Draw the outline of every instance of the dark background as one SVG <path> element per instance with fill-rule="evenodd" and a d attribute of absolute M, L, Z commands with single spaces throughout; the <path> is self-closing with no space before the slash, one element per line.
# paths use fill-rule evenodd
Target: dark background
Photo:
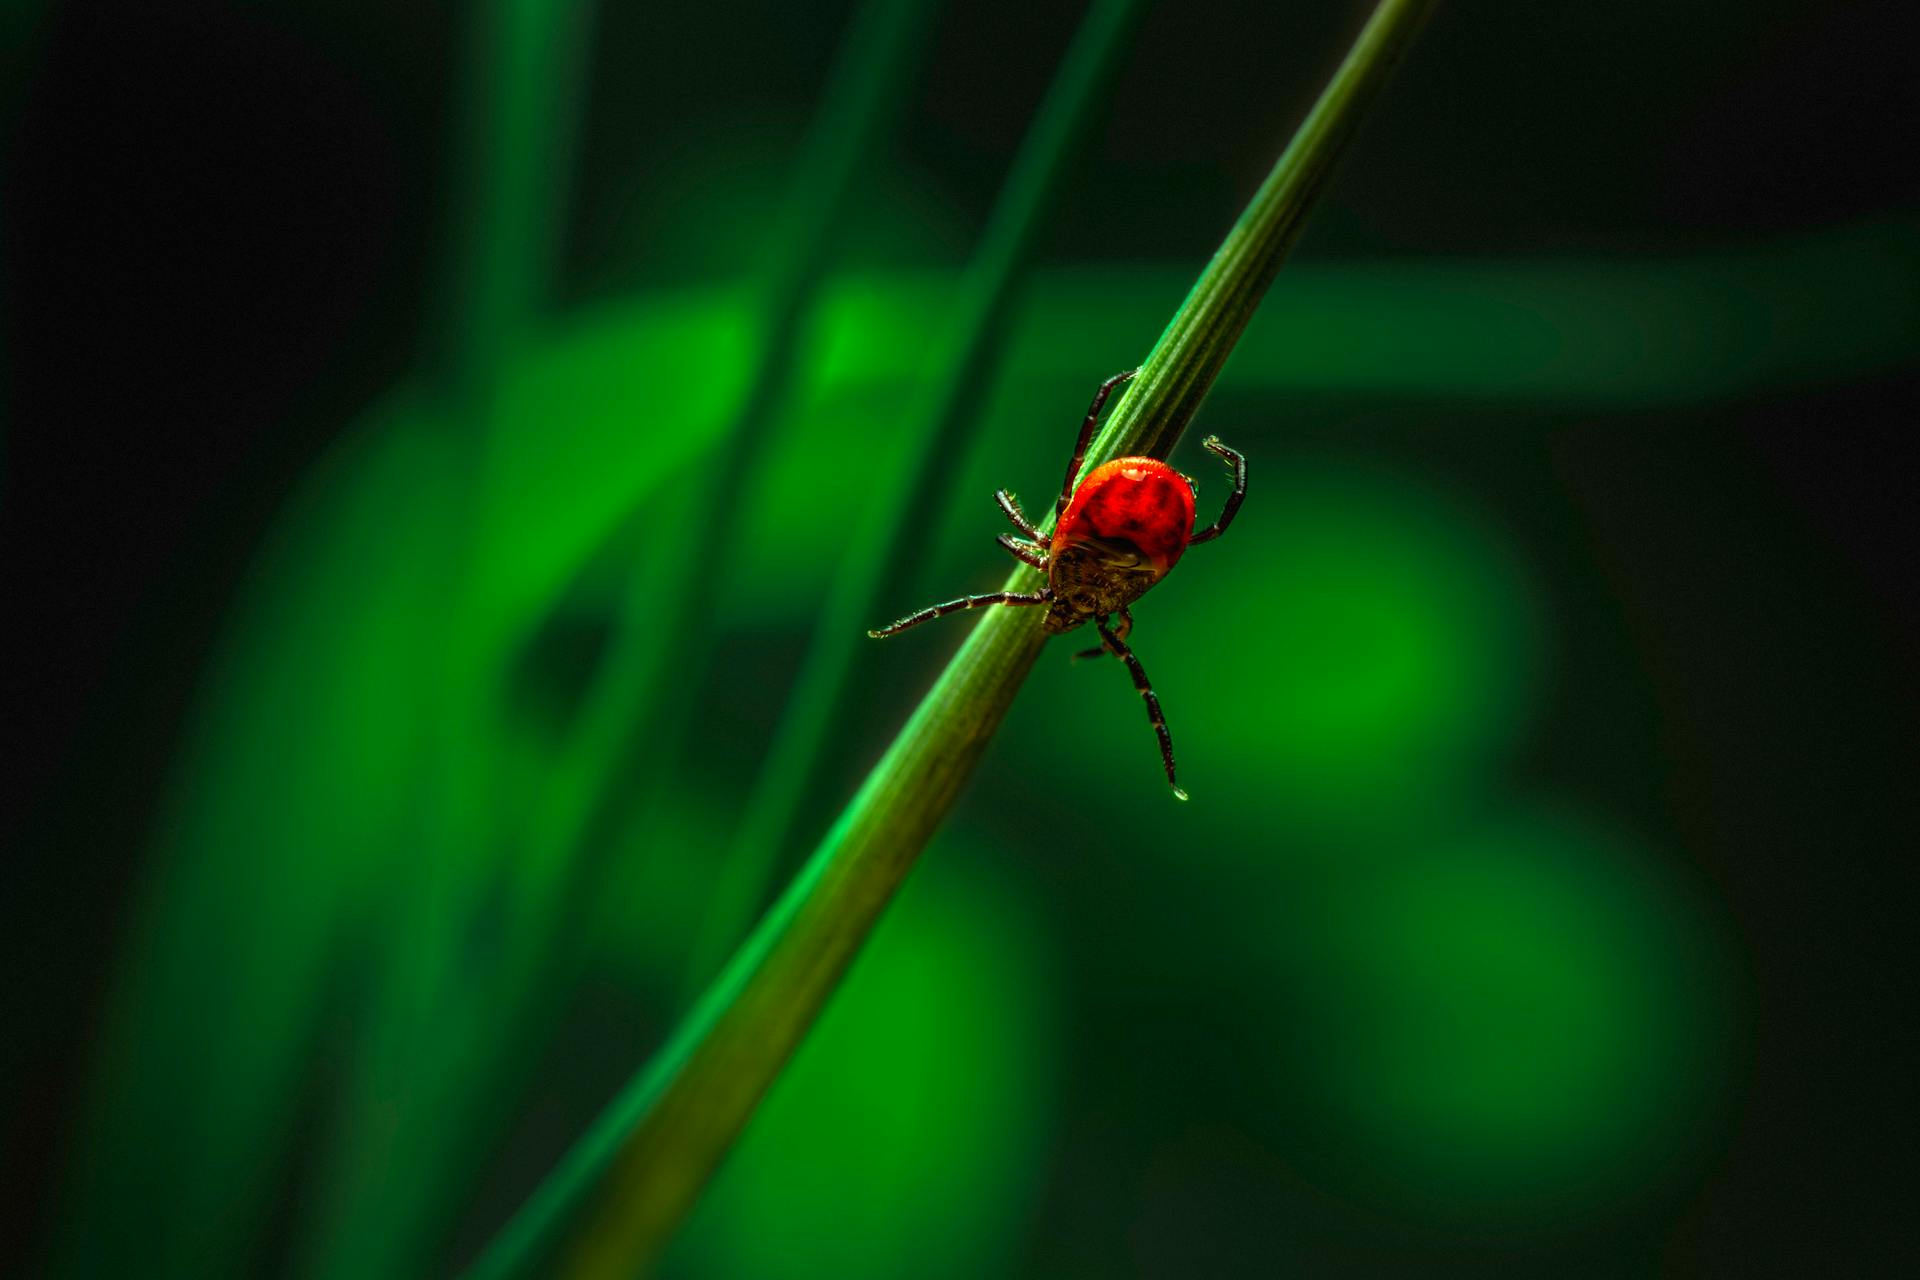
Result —
<path fill-rule="evenodd" d="M 4 97 L 4 436 L 0 438 L 0 535 L 12 659 L 3 808 L 7 991 L 4 1254 L 19 1259 L 42 1239 L 96 1021 L 124 932 L 164 774 L 242 570 L 296 483 L 348 419 L 405 374 L 425 345 L 449 196 L 447 145 L 459 11 L 425 4 L 52 5 L 22 20 Z M 1522 1239 L 1354 1222 L 1305 1256 L 1316 1274 L 1423 1274 L 1423 1258 L 1522 1274 L 1587 1256 L 1606 1274 L 1898 1274 L 1915 1263 L 1912 859 L 1918 850 L 1914 545 L 1905 537 L 1916 380 L 1911 368 L 1764 388 L 1709 405 L 1553 415 L 1454 406 L 1455 426 L 1412 455 L 1444 476 L 1504 475 L 1558 486 L 1540 527 L 1578 547 L 1613 593 L 1607 606 L 1558 620 L 1567 650 L 1554 700 L 1587 736 L 1545 735 L 1529 765 L 1545 776 L 1608 753 L 1661 759 L 1657 776 L 1622 764 L 1608 793 L 1637 820 L 1676 835 L 1736 930 L 1740 994 L 1727 1013 L 1743 1067 L 1695 1167 L 1600 1235 Z M 1681 255 L 1868 222 L 1913 227 L 1920 163 L 1906 5 L 1799 3 L 1443 6 L 1357 145 L 1297 252 L 1299 262 L 1575 255 L 1594 261 Z M 771 194 L 838 38 L 840 6 L 603 6 L 596 20 L 554 308 L 727 272 L 697 212 L 723 179 Z M 1094 154 L 1051 223 L 1043 263 L 1199 263 L 1257 181 L 1355 21 L 1350 5 L 1158 5 L 1136 42 Z M 885 200 L 917 213 L 912 234 L 853 235 L 852 261 L 881 268 L 961 263 L 1080 6 L 1048 2 L 957 5 L 943 18 Z M 1033 1256 L 1041 1273 L 1224 1274 L 1258 1269 L 1296 1237 L 1262 1208 L 1278 1173 L 1250 1146 L 1240 1175 L 1212 1147 L 1159 1217 L 1103 1226 L 1098 1212 L 1047 1201 Z M 1585 625 L 1627 631 L 1652 668 L 1607 714 L 1605 640 Z"/>

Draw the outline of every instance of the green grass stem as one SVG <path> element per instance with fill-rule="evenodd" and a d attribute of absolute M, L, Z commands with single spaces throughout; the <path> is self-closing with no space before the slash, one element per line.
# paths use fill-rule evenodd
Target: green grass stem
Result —
<path fill-rule="evenodd" d="M 584 1276 L 627 1276 L 644 1267 L 662 1247 L 809 1027 L 889 900 L 951 808 L 1045 642 L 1035 611 L 991 610 L 983 617 L 807 864 L 666 1046 L 599 1118 L 478 1263 L 477 1276 L 514 1275 L 563 1259 L 562 1270 Z M 1201 403 L 1296 237 L 1346 140 L 1431 5 L 1423 0 L 1382 0 L 1329 87 L 1179 309 L 1099 439 L 1090 460 L 1126 454 L 1167 455 Z M 1015 587 L 1031 580 L 1024 567 L 1010 580 Z"/>

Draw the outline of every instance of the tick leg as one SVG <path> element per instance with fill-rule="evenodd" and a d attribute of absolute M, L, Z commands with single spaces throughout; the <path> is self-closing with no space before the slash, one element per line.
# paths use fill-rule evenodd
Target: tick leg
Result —
<path fill-rule="evenodd" d="M 1007 489 L 1001 489 L 995 493 L 995 501 L 1011 523 L 1028 539 L 1037 543 L 1044 541 L 1036 528 L 1020 508 L 1016 498 Z"/>
<path fill-rule="evenodd" d="M 868 635 L 873 638 L 884 638 L 950 613 L 1000 604 L 1012 606 L 1028 606 L 1046 604 L 1050 598 L 1048 590 L 1044 589 L 1033 593 L 1003 592 L 967 596 L 923 609 L 878 630 L 869 630 Z"/>
<path fill-rule="evenodd" d="M 1224 533 L 1235 517 L 1245 496 L 1247 474 L 1246 461 L 1242 454 L 1221 442 L 1217 437 L 1209 436 L 1202 446 L 1222 459 L 1233 470 L 1235 478 L 1233 490 L 1226 499 L 1219 517 L 1213 525 L 1203 531 L 1195 533 L 1189 541 L 1189 545 L 1210 541 Z"/>
<path fill-rule="evenodd" d="M 1126 664 L 1137 689 L 1145 702 L 1149 718 L 1157 734 L 1168 781 L 1176 797 L 1185 801 L 1189 796 L 1177 785 L 1174 757 L 1171 740 L 1158 699 L 1139 660 L 1117 635 L 1101 620 L 1096 619 L 1095 624 L 1103 639 L 1105 648 L 1109 649 Z"/>
<path fill-rule="evenodd" d="M 1117 638 L 1123 640 L 1129 635 L 1133 622 L 1129 610 L 1123 609 L 1119 612 L 1120 624 L 1116 629 Z M 1103 656 L 1111 651 L 1104 645 L 1072 654 L 1070 661 L 1076 661 Z"/>
<path fill-rule="evenodd" d="M 1039 545 L 1003 533 L 997 536 L 998 543 L 1010 553 L 1027 564 L 1044 573 L 1048 567 L 1045 550 Z"/>
<path fill-rule="evenodd" d="M 1068 505 L 1087 449 L 1098 422 L 1099 415 L 1114 388 L 1132 379 L 1140 371 L 1136 369 L 1121 372 L 1106 380 L 1095 393 L 1082 425 L 1056 506 L 1056 520 L 1063 516 Z"/>

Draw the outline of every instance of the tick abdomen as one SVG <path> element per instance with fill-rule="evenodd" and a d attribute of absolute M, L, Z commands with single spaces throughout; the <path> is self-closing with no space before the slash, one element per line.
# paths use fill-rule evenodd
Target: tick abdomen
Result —
<path fill-rule="evenodd" d="M 1158 578 L 1168 572 L 1184 552 L 1194 528 L 1194 493 L 1188 478 L 1156 459 L 1139 457 L 1115 459 L 1090 472 L 1079 485 L 1051 540 L 1051 550 L 1055 557 L 1076 543 L 1096 540 L 1133 546 Z"/>

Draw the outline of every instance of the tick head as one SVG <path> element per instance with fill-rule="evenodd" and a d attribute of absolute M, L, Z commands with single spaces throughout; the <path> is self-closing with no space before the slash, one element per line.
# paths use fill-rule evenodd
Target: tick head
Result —
<path fill-rule="evenodd" d="M 1082 625 L 1098 613 L 1098 595 L 1089 588 L 1080 585 L 1064 593 L 1056 592 L 1051 601 L 1043 625 L 1043 630 L 1050 634 L 1058 634 Z"/>

